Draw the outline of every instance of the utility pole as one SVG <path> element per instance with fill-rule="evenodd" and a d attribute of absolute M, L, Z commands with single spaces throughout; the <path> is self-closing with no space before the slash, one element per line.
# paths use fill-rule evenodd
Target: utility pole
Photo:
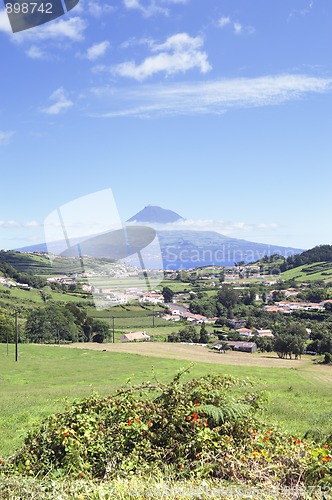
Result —
<path fill-rule="evenodd" d="M 18 342 L 19 338 L 18 323 L 18 312 L 16 309 L 15 314 L 15 329 L 16 333 L 15 340 L 15 361 L 18 362 Z"/>
<path fill-rule="evenodd" d="M 115 343 L 114 330 L 114 319 L 115 319 L 113 315 L 112 317 L 112 335 L 113 343 Z"/>

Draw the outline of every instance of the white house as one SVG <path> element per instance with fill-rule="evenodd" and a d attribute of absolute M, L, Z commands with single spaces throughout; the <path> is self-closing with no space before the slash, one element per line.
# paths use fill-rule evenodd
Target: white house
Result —
<path fill-rule="evenodd" d="M 121 341 L 119 342 L 124 342 L 143 341 L 149 341 L 151 337 L 146 334 L 146 331 L 139 331 L 135 332 L 130 332 L 122 335 L 119 340 Z"/>

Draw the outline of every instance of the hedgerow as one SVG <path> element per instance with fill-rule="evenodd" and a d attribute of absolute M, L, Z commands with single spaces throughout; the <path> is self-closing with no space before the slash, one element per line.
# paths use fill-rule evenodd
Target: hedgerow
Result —
<path fill-rule="evenodd" d="M 65 477 L 110 480 L 116 478 L 127 478 L 134 475 L 161 477 L 178 480 L 211 478 L 254 485 L 263 482 L 293 487 L 301 485 L 332 485 L 331 441 L 320 445 L 286 435 L 276 428 L 265 423 L 262 417 L 266 403 L 262 394 L 255 392 L 253 381 L 219 376 L 207 376 L 184 383 L 180 382 L 183 370 L 169 384 L 151 383 L 134 386 L 129 383 L 111 396 L 101 398 L 94 394 L 81 401 L 73 403 L 65 412 L 50 416 L 28 434 L 23 447 L 13 456 L 3 461 L 0 469 L 4 474 L 60 478 Z"/>

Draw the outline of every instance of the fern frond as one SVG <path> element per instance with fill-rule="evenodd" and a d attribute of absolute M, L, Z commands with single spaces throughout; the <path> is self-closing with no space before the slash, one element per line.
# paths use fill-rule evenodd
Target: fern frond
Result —
<path fill-rule="evenodd" d="M 245 404 L 239 403 L 228 403 L 220 407 L 213 405 L 208 404 L 206 405 L 200 405 L 199 407 L 195 407 L 195 411 L 199 414 L 205 413 L 204 415 L 213 420 L 215 424 L 219 425 L 224 423 L 226 421 L 234 421 L 239 418 L 243 417 L 250 412 L 250 406 Z"/>

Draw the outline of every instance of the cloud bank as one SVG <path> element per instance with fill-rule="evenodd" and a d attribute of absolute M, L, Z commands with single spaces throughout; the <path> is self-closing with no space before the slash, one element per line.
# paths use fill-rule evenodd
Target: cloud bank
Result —
<path fill-rule="evenodd" d="M 239 78 L 187 83 L 172 83 L 140 86 L 121 91 L 112 86 L 90 88 L 90 92 L 97 100 L 95 110 L 99 100 L 103 110 L 109 106 L 107 111 L 90 113 L 91 115 L 105 118 L 124 117 L 155 117 L 163 115 L 184 115 L 221 114 L 233 108 L 246 108 L 277 105 L 290 101 L 300 99 L 316 93 L 327 93 L 332 91 L 332 78 L 315 77 L 305 75 L 285 74 L 281 75 L 265 76 L 253 78 Z"/>

